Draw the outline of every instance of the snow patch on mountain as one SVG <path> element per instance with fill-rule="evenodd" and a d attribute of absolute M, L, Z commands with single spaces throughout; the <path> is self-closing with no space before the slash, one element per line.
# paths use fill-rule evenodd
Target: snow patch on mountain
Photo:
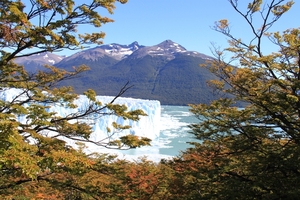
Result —
<path fill-rule="evenodd" d="M 55 61 L 51 59 L 50 59 L 47 61 L 53 64 L 52 65 L 56 64 L 55 63 Z"/>
<path fill-rule="evenodd" d="M 137 50 L 145 46 L 140 45 L 136 42 L 134 42 L 128 45 L 122 45 L 114 43 L 105 45 L 98 46 L 93 48 L 84 50 L 76 53 L 71 56 L 67 57 L 69 58 L 64 59 L 64 61 L 68 61 L 77 58 L 83 58 L 83 59 L 95 61 L 106 56 L 111 57 L 117 60 L 121 60 L 128 57 L 130 55 Z"/>
<path fill-rule="evenodd" d="M 165 56 L 168 60 L 172 60 L 173 59 L 179 54 L 188 55 L 192 56 L 201 57 L 204 59 L 206 59 L 205 55 L 200 53 L 196 52 L 189 51 L 179 44 L 174 42 L 170 40 L 166 40 L 161 43 L 157 45 L 144 47 L 145 48 L 140 49 L 132 54 L 132 57 L 136 58 L 140 58 L 146 56 L 146 55 L 155 56 Z"/>
<path fill-rule="evenodd" d="M 14 60 L 15 63 L 20 64 L 26 65 L 26 64 L 30 65 L 30 63 L 37 63 L 41 66 L 49 64 L 52 65 L 59 63 L 65 56 L 62 56 L 54 54 L 49 52 L 44 52 L 46 53 L 40 53 L 33 55 L 29 56 L 19 57 Z"/>
<path fill-rule="evenodd" d="M 107 45 L 103 45 L 98 48 L 104 49 L 105 52 L 110 56 L 118 60 L 124 59 L 125 58 L 132 54 L 132 53 L 140 48 L 144 47 L 140 45 L 139 46 L 138 42 L 134 42 L 128 45 L 122 45 L 114 43 Z"/>
<path fill-rule="evenodd" d="M 130 48 L 122 48 L 119 46 L 112 46 L 112 48 L 110 49 L 104 49 L 106 53 L 113 57 L 119 59 L 117 60 L 127 57 L 127 56 L 132 54 L 133 50 Z"/>

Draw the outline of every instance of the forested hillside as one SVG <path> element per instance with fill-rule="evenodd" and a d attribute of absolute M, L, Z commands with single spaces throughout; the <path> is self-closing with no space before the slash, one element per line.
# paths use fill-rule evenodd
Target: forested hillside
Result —
<path fill-rule="evenodd" d="M 208 103 L 221 96 L 214 92 L 212 88 L 208 87 L 207 81 L 218 78 L 206 68 L 200 67 L 200 64 L 204 64 L 212 58 L 203 54 L 196 52 L 187 50 L 180 45 L 170 40 L 166 40 L 159 44 L 151 46 L 143 46 L 135 42 L 129 45 L 112 44 L 108 45 L 104 45 L 85 50 L 65 58 L 54 64 L 61 69 L 70 70 L 84 64 L 91 69 L 82 73 L 75 79 L 64 80 L 60 85 L 69 85 L 73 87 L 77 93 L 82 93 L 88 89 L 92 89 L 100 95 L 110 95 L 114 96 L 127 82 L 133 86 L 122 95 L 128 97 L 159 100 L 163 105 L 186 105 L 190 103 Z M 25 63 L 25 68 L 32 69 L 32 67 L 41 63 L 41 62 L 33 64 L 33 60 L 29 63 Z M 41 58 L 44 63 L 48 62 L 43 54 Z M 16 60 L 22 64 L 22 60 Z"/>

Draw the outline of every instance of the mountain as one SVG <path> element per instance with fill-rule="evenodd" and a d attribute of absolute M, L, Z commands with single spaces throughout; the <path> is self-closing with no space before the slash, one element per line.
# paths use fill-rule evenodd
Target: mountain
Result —
<path fill-rule="evenodd" d="M 120 61 L 121 60 L 128 57 L 130 55 L 135 51 L 139 49 L 145 47 L 140 45 L 136 42 L 131 43 L 133 44 L 127 45 L 122 45 L 114 43 L 106 45 L 96 46 L 98 47 L 88 49 L 74 54 L 74 55 L 68 57 L 63 60 L 64 63 L 74 62 L 74 60 L 80 61 L 87 61 L 92 63 L 94 62 L 96 63 L 101 60 L 109 58 L 109 59 L 114 60 Z M 84 63 L 80 62 L 80 65 Z"/>
<path fill-rule="evenodd" d="M 123 96 L 128 97 L 159 100 L 164 105 L 186 105 L 190 103 L 208 103 L 212 100 L 218 97 L 211 88 L 207 87 L 207 81 L 216 78 L 210 71 L 204 68 L 198 66 L 213 58 L 204 54 L 186 49 L 179 44 L 169 40 L 167 40 L 153 46 L 144 46 L 140 45 L 136 42 L 128 45 L 113 44 L 103 45 L 82 51 L 63 59 L 54 66 L 68 70 L 72 70 L 73 66 L 78 66 L 84 64 L 90 67 L 89 71 L 82 73 L 80 77 L 63 82 L 62 84 L 73 86 L 76 92 L 81 93 L 87 89 L 91 88 L 95 90 L 98 95 L 116 95 L 123 86 L 129 81 L 130 85 L 135 85 L 127 91 Z"/>
<path fill-rule="evenodd" d="M 61 56 L 48 52 L 44 53 L 36 54 L 35 55 L 22 57 L 16 58 L 14 61 L 15 63 L 24 65 L 25 69 L 30 72 L 35 72 L 38 70 L 42 70 L 45 68 L 42 66 L 47 65 L 54 65 L 58 63 L 65 58 L 65 56 Z"/>
<path fill-rule="evenodd" d="M 193 57 L 200 57 L 204 59 L 208 58 L 210 57 L 203 54 L 201 54 L 195 51 L 189 51 L 180 45 L 170 40 L 166 40 L 161 43 L 157 45 L 147 47 L 143 48 L 138 51 L 133 52 L 132 56 L 135 58 L 141 58 L 147 56 L 145 55 L 149 55 L 153 57 L 161 56 L 165 57 L 169 60 L 175 59 L 177 55 L 185 55 Z"/>

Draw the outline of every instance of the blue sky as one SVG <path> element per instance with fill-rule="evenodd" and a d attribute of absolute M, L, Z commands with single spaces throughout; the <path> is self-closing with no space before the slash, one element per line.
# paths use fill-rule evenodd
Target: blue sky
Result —
<path fill-rule="evenodd" d="M 108 14 L 103 8 L 99 10 L 100 14 L 112 18 L 116 22 L 105 24 L 97 29 L 87 26 L 79 27 L 79 32 L 98 32 L 102 31 L 106 33 L 106 37 L 103 39 L 104 44 L 114 43 L 125 44 L 129 44 L 135 41 L 142 45 L 150 46 L 155 45 L 165 40 L 169 39 L 183 46 L 188 50 L 195 51 L 209 55 L 212 55 L 210 49 L 212 47 L 211 42 L 222 48 L 228 47 L 227 40 L 225 36 L 211 29 L 215 22 L 221 19 L 227 19 L 229 20 L 233 35 L 239 38 L 245 38 L 249 41 L 252 39 L 249 34 L 250 30 L 245 21 L 231 6 L 228 0 L 129 0 L 126 4 L 116 3 L 116 8 L 113 15 Z M 291 10 L 282 17 L 273 27 L 272 31 L 281 31 L 290 28 L 300 27 L 299 15 L 300 5 L 299 1 L 294 4 Z M 246 10 L 247 4 L 253 0 L 239 0 L 240 7 Z M 58 54 L 67 55 L 75 53 L 74 51 L 63 51 Z M 77 4 L 81 4 L 91 0 L 75 0 Z M 264 47 L 270 51 L 274 51 L 268 43 Z M 264 0 L 265 3 L 271 0 Z M 259 23 L 259 20 L 254 21 Z"/>
<path fill-rule="evenodd" d="M 232 29 L 232 33 L 238 37 L 245 38 L 249 37 L 249 30 L 241 16 L 236 13 L 227 0 L 137 0 L 128 0 L 128 3 L 124 4 L 117 3 L 114 14 L 110 16 L 115 22 L 104 25 L 99 29 L 107 34 L 104 40 L 104 44 L 112 43 L 129 44 L 135 41 L 142 45 L 155 45 L 167 39 L 173 40 L 188 49 L 211 55 L 210 49 L 212 41 L 221 47 L 227 47 L 227 41 L 226 37 L 212 29 L 214 22 L 225 18 L 229 20 Z M 273 28 L 274 31 L 300 27 L 299 15 L 300 5 L 296 2 L 291 10 L 277 22 Z M 246 7 L 249 1 L 240 0 L 241 6 Z"/>

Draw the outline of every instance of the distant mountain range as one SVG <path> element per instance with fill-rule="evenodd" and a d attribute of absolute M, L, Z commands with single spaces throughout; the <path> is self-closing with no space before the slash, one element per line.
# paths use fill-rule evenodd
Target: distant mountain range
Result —
<path fill-rule="evenodd" d="M 134 86 L 126 92 L 124 96 L 136 98 L 159 100 L 163 105 L 186 105 L 190 103 L 208 103 L 212 100 L 218 97 L 207 85 L 207 81 L 216 78 L 210 71 L 204 68 L 198 66 L 213 58 L 195 51 L 189 51 L 177 43 L 170 40 L 166 40 L 159 44 L 152 46 L 147 46 L 139 45 L 137 41 L 127 45 L 114 44 L 103 45 L 99 46 L 79 52 L 67 57 L 59 56 L 51 53 L 47 53 L 16 59 L 15 62 L 23 65 L 28 71 L 35 72 L 36 70 L 43 69 L 42 64 L 50 64 L 66 70 L 72 70 L 74 66 L 78 66 L 84 64 L 92 68 L 89 71 L 82 73 L 80 77 L 63 82 L 63 85 L 69 85 L 73 86 L 76 92 L 81 93 L 90 88 L 95 90 L 98 95 L 116 95 L 126 82 L 130 82 Z"/>
<path fill-rule="evenodd" d="M 65 58 L 66 58 L 65 56 L 61 56 L 51 53 L 39 53 L 41 54 L 37 54 L 25 57 L 20 57 L 14 60 L 15 62 L 16 63 L 24 65 L 24 66 L 26 70 L 31 72 L 35 72 L 38 70 L 44 70 L 43 65 L 47 64 L 48 65 L 54 65 L 58 63 L 64 59 Z"/>

